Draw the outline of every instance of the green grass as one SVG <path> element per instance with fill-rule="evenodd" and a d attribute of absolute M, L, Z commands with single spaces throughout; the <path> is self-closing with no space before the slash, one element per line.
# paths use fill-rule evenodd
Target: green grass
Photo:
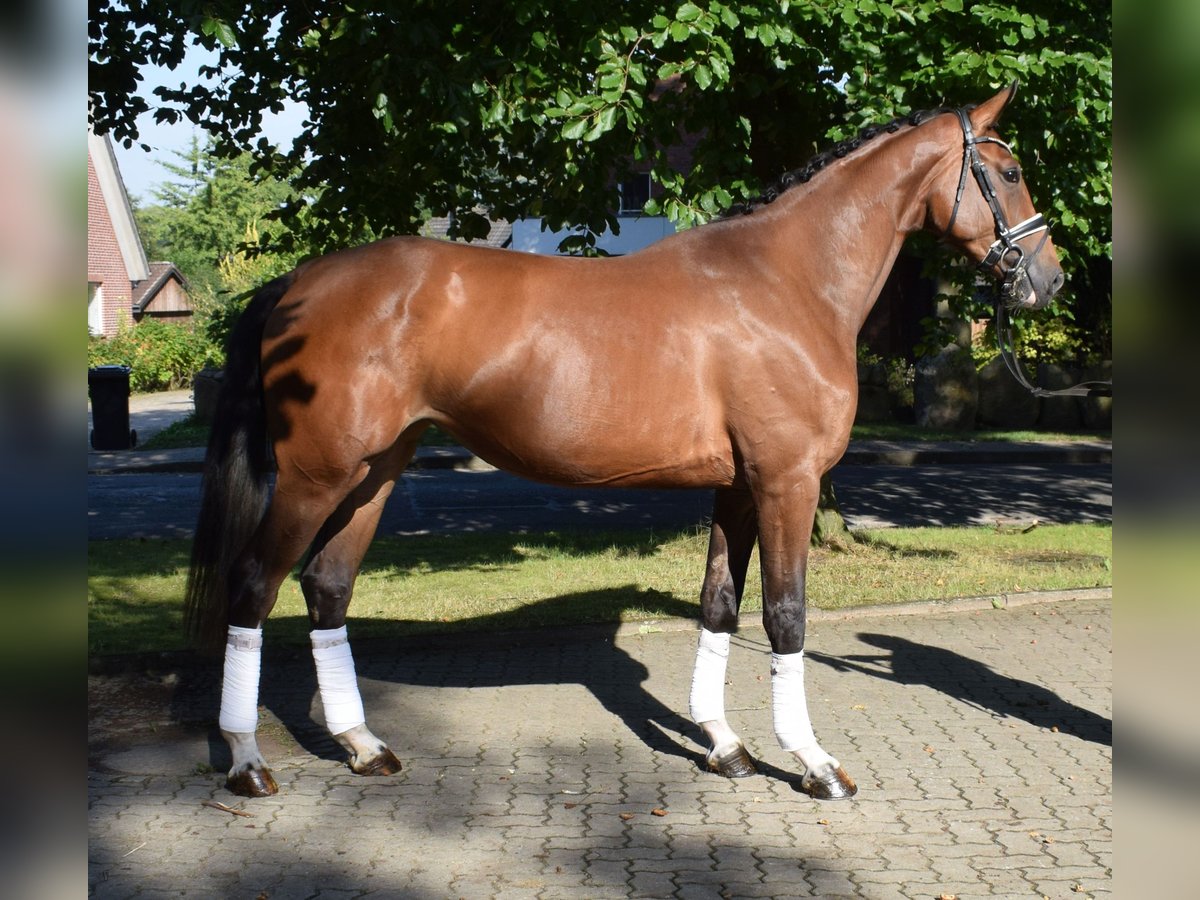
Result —
<path fill-rule="evenodd" d="M 372 545 L 356 586 L 350 625 L 356 637 L 392 637 L 456 631 L 508 631 L 546 626 L 698 616 L 698 588 L 705 566 L 706 532 L 652 534 L 647 532 L 453 535 L 379 539 Z M 912 600 L 1111 585 L 1111 525 L 1040 526 L 1027 533 L 1002 533 L 992 528 L 927 528 L 863 531 L 849 549 L 815 551 L 810 558 L 809 599 L 815 607 L 827 609 Z M 118 540 L 89 543 L 88 569 L 89 652 L 94 655 L 182 649 L 181 604 L 189 550 L 186 541 Z M 296 578 L 286 580 L 268 626 L 272 645 L 304 645 L 309 625 Z M 753 560 L 743 609 L 761 609 L 757 560 Z"/>
<path fill-rule="evenodd" d="M 1045 441 L 1070 442 L 1101 440 L 1111 440 L 1111 431 L 1105 432 L 1094 431 L 1060 432 L 1029 430 L 994 430 L 944 431 L 922 428 L 913 424 L 882 423 L 874 424 L 855 425 L 852 430 L 852 440 L 926 441 L 1011 442 Z"/>
<path fill-rule="evenodd" d="M 180 448 L 207 447 L 210 426 L 198 422 L 193 414 L 185 419 L 173 423 L 138 445 L 138 450 L 163 450 Z"/>

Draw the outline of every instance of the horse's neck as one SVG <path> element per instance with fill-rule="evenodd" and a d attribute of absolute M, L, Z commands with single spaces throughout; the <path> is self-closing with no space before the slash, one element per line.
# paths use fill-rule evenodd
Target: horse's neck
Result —
<path fill-rule="evenodd" d="M 776 255 L 784 267 L 790 268 L 812 301 L 828 306 L 831 315 L 855 338 L 874 304 L 908 234 L 923 227 L 929 180 L 945 154 L 919 138 L 911 129 L 867 145 L 818 172 L 805 187 L 786 192 L 778 199 L 773 234 Z"/>

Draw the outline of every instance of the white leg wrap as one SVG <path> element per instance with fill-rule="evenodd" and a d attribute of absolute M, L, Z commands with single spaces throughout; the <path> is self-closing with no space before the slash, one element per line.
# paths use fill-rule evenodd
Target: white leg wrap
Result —
<path fill-rule="evenodd" d="M 365 723 L 365 714 L 357 683 L 355 668 L 346 627 L 335 629 L 315 630 L 310 633 L 319 689 L 325 714 L 327 727 L 332 734 L 337 735 Z"/>
<path fill-rule="evenodd" d="M 837 764 L 835 760 L 818 745 L 812 726 L 808 711 L 804 686 L 803 650 L 792 654 L 772 654 L 771 660 L 773 717 L 776 735 L 783 750 L 793 753 L 808 770 L 829 763 Z"/>
<path fill-rule="evenodd" d="M 730 647 L 730 635 L 714 633 L 702 628 L 700 634 L 690 694 L 690 715 L 696 723 L 717 721 L 725 722 L 724 696 L 724 687 L 727 663 Z"/>
<path fill-rule="evenodd" d="M 253 734 L 256 730 L 258 718 L 257 706 L 261 666 L 262 628 L 251 629 L 230 625 L 228 631 L 225 658 L 219 726 L 222 731 Z"/>

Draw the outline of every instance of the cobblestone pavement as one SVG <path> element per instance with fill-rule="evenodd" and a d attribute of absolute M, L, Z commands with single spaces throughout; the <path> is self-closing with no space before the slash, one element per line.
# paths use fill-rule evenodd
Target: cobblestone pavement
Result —
<path fill-rule="evenodd" d="M 384 779 L 353 776 L 323 730 L 310 659 L 267 656 L 264 667 L 262 744 L 282 789 L 275 798 L 249 801 L 222 789 L 225 750 L 211 727 L 217 704 L 217 668 L 89 678 L 89 886 L 91 896 L 295 898 L 854 897 L 859 898 L 1094 897 L 1111 895 L 1111 600 L 1077 600 L 1012 608 L 814 621 L 808 631 L 808 685 L 817 733 L 861 786 L 853 801 L 821 804 L 796 791 L 794 767 L 776 745 L 770 724 L 768 649 L 761 629 L 746 627 L 735 638 L 726 697 L 731 719 L 763 766 L 761 776 L 732 782 L 700 771 L 699 731 L 685 718 L 695 633 L 673 629 L 560 641 L 544 635 L 421 645 L 390 653 L 360 646 L 359 668 L 369 721 L 405 762 L 404 772 Z M 251 818 L 203 804 L 221 802 Z"/>

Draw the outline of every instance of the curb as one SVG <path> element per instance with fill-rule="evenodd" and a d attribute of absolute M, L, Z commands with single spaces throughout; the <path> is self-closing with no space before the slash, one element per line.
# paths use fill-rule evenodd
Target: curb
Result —
<path fill-rule="evenodd" d="M 394 638 L 356 638 L 354 648 L 356 657 L 364 659 L 375 655 L 400 653 L 406 649 L 463 651 L 478 648 L 526 647 L 577 643 L 665 633 L 698 632 L 699 620 L 690 618 L 670 618 L 618 623 L 591 623 L 572 626 L 550 626 L 519 631 L 489 632 L 473 631 L 405 636 Z M 1103 587 L 1011 593 L 958 598 L 898 602 L 832 610 L 808 608 L 808 622 L 828 622 L 887 617 L 978 611 L 1003 611 L 1036 604 L 1112 599 L 1112 587 Z M 102 677 L 136 673 L 215 667 L 220 665 L 220 655 L 191 650 L 88 656 L 88 675 Z M 304 646 L 266 647 L 263 660 L 278 663 L 309 658 L 309 650 Z M 737 634 L 743 630 L 763 632 L 760 610 L 739 615 Z"/>

